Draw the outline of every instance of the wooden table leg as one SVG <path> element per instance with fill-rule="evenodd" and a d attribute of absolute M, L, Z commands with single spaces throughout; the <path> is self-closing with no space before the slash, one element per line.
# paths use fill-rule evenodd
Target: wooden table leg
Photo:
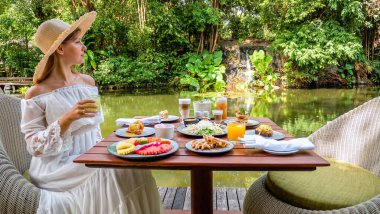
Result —
<path fill-rule="evenodd" d="M 210 170 L 200 169 L 198 170 L 191 170 L 191 213 L 196 214 L 212 214 L 213 210 L 213 184 L 212 171 Z"/>

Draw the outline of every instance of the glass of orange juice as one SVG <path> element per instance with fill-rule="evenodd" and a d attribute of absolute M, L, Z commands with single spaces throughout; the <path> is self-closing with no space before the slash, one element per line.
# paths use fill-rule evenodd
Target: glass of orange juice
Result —
<path fill-rule="evenodd" d="M 245 133 L 246 128 L 244 123 L 240 123 L 234 122 L 236 123 L 231 123 L 227 125 L 227 136 L 228 140 L 233 141 L 238 141 L 238 137 L 239 137 L 243 138 Z"/>

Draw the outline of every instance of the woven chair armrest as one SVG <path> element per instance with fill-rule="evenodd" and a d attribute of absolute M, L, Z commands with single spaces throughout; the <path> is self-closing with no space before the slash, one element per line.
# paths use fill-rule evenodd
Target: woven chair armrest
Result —
<path fill-rule="evenodd" d="M 40 189 L 36 187 L 22 176 L 9 159 L 2 149 L 0 144 L 0 207 L 1 213 L 7 213 L 11 214 L 18 213 L 29 214 L 36 213 L 39 203 L 40 193 Z"/>

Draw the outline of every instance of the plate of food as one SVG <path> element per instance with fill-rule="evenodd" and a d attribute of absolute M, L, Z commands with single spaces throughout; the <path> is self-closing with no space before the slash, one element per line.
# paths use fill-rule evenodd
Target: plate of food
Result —
<path fill-rule="evenodd" d="M 174 122 L 178 120 L 179 120 L 179 116 L 171 115 L 169 115 L 167 110 L 163 110 L 165 111 L 161 111 L 160 110 L 159 115 L 161 119 L 161 122 Z"/>
<path fill-rule="evenodd" d="M 210 155 L 214 155 L 223 154 L 228 152 L 233 149 L 234 145 L 231 142 L 210 136 L 203 136 L 203 139 L 197 139 L 190 141 L 185 144 L 186 149 L 199 154 Z"/>
<path fill-rule="evenodd" d="M 253 120 L 248 119 L 245 123 L 246 127 L 251 127 L 259 125 L 260 123 L 259 121 Z M 224 123 L 228 125 L 228 124 L 232 123 L 237 122 L 237 119 L 233 118 L 234 119 L 227 119 L 223 121 Z"/>
<path fill-rule="evenodd" d="M 165 157 L 170 155 L 177 151 L 179 147 L 176 141 L 166 139 L 162 138 L 151 137 L 149 138 L 132 138 L 114 143 L 108 146 L 108 152 L 116 156 L 124 159 L 137 160 L 146 160 Z"/>
<path fill-rule="evenodd" d="M 211 122 L 207 120 L 202 120 L 196 124 L 191 124 L 186 126 L 182 125 L 177 128 L 177 131 L 187 136 L 196 137 L 201 137 L 204 135 L 210 135 L 218 137 L 224 136 L 227 134 L 226 127 L 226 126 L 220 124 L 216 124 Z"/>
<path fill-rule="evenodd" d="M 285 134 L 282 133 L 277 131 L 272 130 L 272 128 L 270 125 L 264 124 L 262 124 L 257 127 L 257 128 L 253 130 L 249 130 L 244 133 L 247 135 L 254 135 L 256 134 L 268 139 L 280 140 L 285 138 Z"/>

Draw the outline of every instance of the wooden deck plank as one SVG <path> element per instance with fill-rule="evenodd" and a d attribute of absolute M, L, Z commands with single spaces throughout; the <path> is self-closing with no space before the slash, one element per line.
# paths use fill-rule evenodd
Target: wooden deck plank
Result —
<path fill-rule="evenodd" d="M 244 188 L 238 188 L 236 189 L 237 193 L 238 201 L 239 202 L 240 210 L 243 210 L 243 204 L 244 200 L 247 190 Z"/>
<path fill-rule="evenodd" d="M 190 213 L 191 207 L 191 187 L 158 187 L 158 191 L 162 200 L 163 206 L 165 210 L 164 214 L 184 214 Z M 213 205 L 214 213 L 236 214 L 241 212 L 243 208 L 243 203 L 245 195 L 247 190 L 244 188 L 213 188 Z M 174 210 L 172 211 L 168 210 Z"/>
<path fill-rule="evenodd" d="M 175 195 L 177 188 L 178 187 L 168 187 L 167 189 L 163 203 L 164 210 L 165 209 L 172 209 L 172 207 L 174 200 Z"/>
<path fill-rule="evenodd" d="M 226 188 L 226 192 L 228 205 L 228 210 L 232 211 L 239 210 L 240 210 L 239 202 L 238 200 L 236 188 Z"/>
<path fill-rule="evenodd" d="M 177 209 L 181 210 L 183 209 L 186 195 L 186 191 L 187 191 L 186 187 L 178 187 L 175 195 L 173 204 L 172 209 Z"/>
<path fill-rule="evenodd" d="M 162 203 L 164 200 L 167 189 L 167 187 L 158 187 L 158 190 L 161 200 Z"/>
<path fill-rule="evenodd" d="M 192 188 L 188 187 L 186 189 L 186 194 L 184 203 L 183 210 L 191 210 L 191 189 Z"/>
<path fill-rule="evenodd" d="M 226 188 L 217 188 L 216 191 L 216 210 L 228 210 L 227 199 L 226 192 Z"/>
<path fill-rule="evenodd" d="M 216 199 L 217 195 L 216 192 L 216 188 L 213 188 L 213 209 L 216 210 L 217 208 L 217 203 L 216 205 L 217 197 Z"/>

